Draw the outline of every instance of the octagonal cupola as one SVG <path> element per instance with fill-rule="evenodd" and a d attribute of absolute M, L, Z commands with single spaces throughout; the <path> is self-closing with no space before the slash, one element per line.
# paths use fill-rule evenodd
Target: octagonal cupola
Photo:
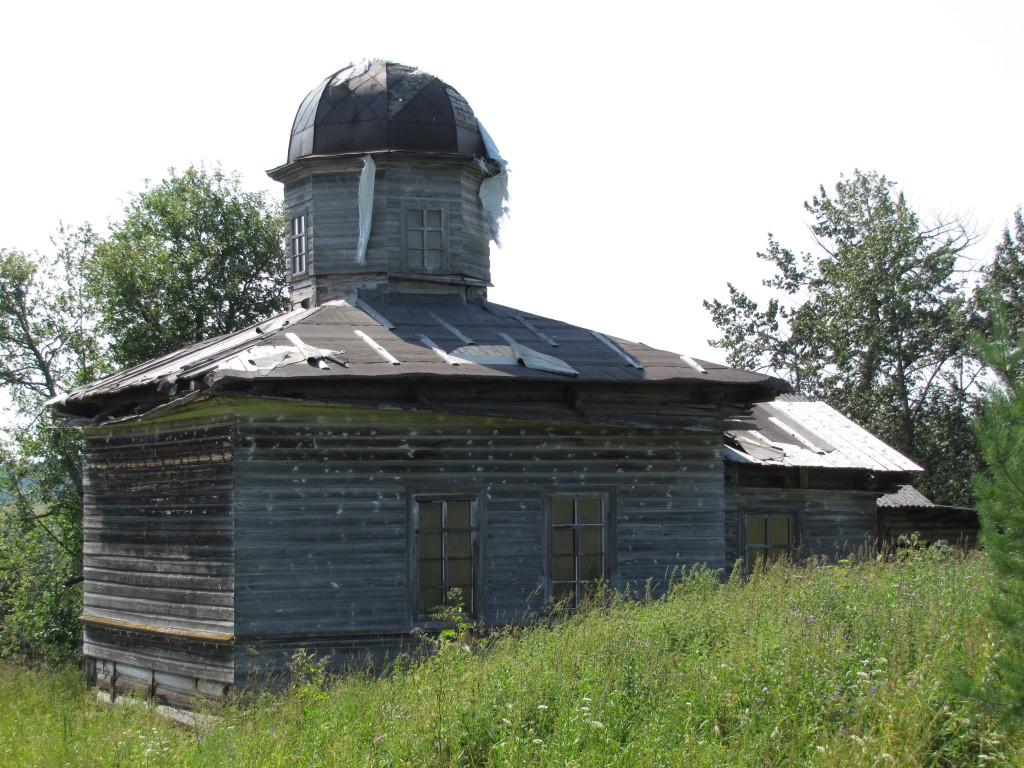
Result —
<path fill-rule="evenodd" d="M 345 67 L 326 78 L 304 98 L 295 116 L 289 142 L 287 163 L 267 173 L 284 184 L 287 250 L 293 303 L 308 302 L 315 304 L 349 295 L 354 290 L 369 292 L 459 292 L 485 295 L 490 281 L 489 253 L 508 199 L 505 163 L 465 99 L 454 88 L 420 69 L 391 62 L 375 60 Z"/>

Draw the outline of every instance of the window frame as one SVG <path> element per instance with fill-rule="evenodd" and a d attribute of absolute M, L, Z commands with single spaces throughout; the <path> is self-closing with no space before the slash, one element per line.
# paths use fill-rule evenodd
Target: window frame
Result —
<path fill-rule="evenodd" d="M 402 203 L 401 234 L 402 267 L 408 272 L 422 274 L 433 274 L 442 273 L 448 270 L 450 257 L 449 244 L 449 207 L 447 202 L 432 200 L 409 200 Z M 425 222 L 417 227 L 412 226 L 412 218 L 414 214 L 421 213 L 425 215 L 428 210 L 439 213 L 440 223 L 438 227 L 428 227 Z M 436 249 L 426 248 L 426 232 L 440 232 L 440 248 Z M 426 262 L 426 252 L 439 249 L 439 263 L 435 266 L 429 266 Z M 424 245 L 419 247 L 412 245 L 410 236 L 413 231 L 423 234 Z M 414 265 L 411 256 L 413 251 L 421 251 L 423 255 L 423 266 Z"/>
<path fill-rule="evenodd" d="M 789 511 L 749 510 L 741 510 L 742 541 L 743 565 L 745 573 L 750 574 L 756 563 L 762 563 L 759 567 L 769 565 L 777 559 L 780 553 L 787 558 L 792 558 L 794 553 L 797 539 L 797 516 L 795 512 Z M 788 524 L 788 540 L 784 548 L 780 545 L 771 541 L 771 520 L 786 520 Z M 749 521 L 758 518 L 765 522 L 765 544 L 751 544 L 749 540 Z M 764 558 L 758 557 L 756 561 L 750 556 L 753 549 L 768 555 Z M 771 554 L 774 549 L 776 554 Z"/>
<path fill-rule="evenodd" d="M 480 497 L 479 493 L 420 492 L 409 494 L 409 513 L 411 536 L 409 571 L 410 575 L 409 605 L 412 618 L 415 623 L 429 625 L 438 623 L 431 606 L 421 606 L 424 577 L 421 558 L 423 533 L 442 533 L 441 567 L 442 573 L 440 586 L 445 607 L 451 587 L 463 585 L 449 583 L 448 533 L 469 534 L 468 558 L 470 575 L 470 595 L 462 594 L 463 608 L 459 615 L 474 619 L 480 613 L 481 579 L 481 556 L 480 547 L 482 539 L 481 526 L 482 517 Z M 448 505 L 455 502 L 469 502 L 469 526 L 447 526 Z M 421 505 L 442 503 L 442 518 L 440 527 L 428 527 L 425 532 L 421 523 Z M 458 556 L 457 560 L 464 560 L 468 557 Z"/>
<path fill-rule="evenodd" d="M 615 563 L 615 496 L 612 489 L 589 489 L 551 489 L 545 493 L 545 541 L 546 597 L 548 602 L 561 603 L 558 585 L 572 585 L 573 593 L 571 604 L 565 606 L 571 610 L 577 608 L 586 594 L 586 586 L 613 582 Z M 600 529 L 601 553 L 601 574 L 597 577 L 584 577 L 581 571 L 581 559 L 596 554 L 586 550 L 582 545 L 584 531 L 591 531 Z M 569 557 L 564 554 L 556 554 L 560 532 L 564 533 L 572 531 L 574 568 L 574 579 L 556 578 L 556 557 Z M 601 501 L 601 520 L 599 524 L 581 521 L 579 513 L 580 501 Z M 574 523 L 556 522 L 556 502 L 572 500 L 574 504 Z"/>
<path fill-rule="evenodd" d="M 306 273 L 308 269 L 308 229 L 307 214 L 303 212 L 291 217 L 289 224 L 289 233 L 288 237 L 289 243 L 288 251 L 289 255 L 290 271 L 292 275 L 301 275 Z"/>

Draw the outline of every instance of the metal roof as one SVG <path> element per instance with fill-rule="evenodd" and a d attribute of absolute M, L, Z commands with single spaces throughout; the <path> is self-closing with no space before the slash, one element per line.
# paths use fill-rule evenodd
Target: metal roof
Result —
<path fill-rule="evenodd" d="M 877 507 L 882 508 L 930 508 L 938 506 L 910 484 L 900 485 L 896 491 L 885 494 L 877 500 Z"/>
<path fill-rule="evenodd" d="M 922 468 L 825 403 L 794 396 L 783 395 L 773 402 L 755 404 L 751 418 L 742 424 L 734 423 L 726 433 L 726 459 L 739 464 L 757 464 L 769 466 L 857 469 L 884 472 L 922 472 Z"/>
<path fill-rule="evenodd" d="M 288 163 L 309 156 L 390 151 L 407 151 L 498 158 L 487 151 L 480 127 L 468 103 L 456 90 L 439 79 L 417 68 L 380 60 L 370 60 L 357 65 L 350 65 L 327 77 L 305 97 L 295 116 L 289 144 Z"/>
<path fill-rule="evenodd" d="M 375 296 L 354 294 L 310 309 L 294 309 L 249 328 L 183 349 L 76 389 L 56 402 L 69 405 L 140 388 L 170 397 L 183 390 L 185 382 L 207 386 L 226 381 L 323 380 L 338 381 L 384 377 L 445 377 L 451 379 L 515 379 L 632 384 L 670 382 L 747 388 L 741 399 L 768 399 L 787 387 L 781 380 L 606 336 L 591 330 L 481 300 L 465 299 L 458 294 L 389 293 Z"/>

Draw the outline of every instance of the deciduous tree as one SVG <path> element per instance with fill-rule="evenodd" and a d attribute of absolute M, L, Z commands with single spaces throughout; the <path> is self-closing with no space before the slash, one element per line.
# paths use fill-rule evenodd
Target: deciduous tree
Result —
<path fill-rule="evenodd" d="M 81 441 L 77 433 L 57 429 L 44 402 L 96 377 L 105 370 L 105 351 L 95 329 L 95 316 L 84 289 L 83 266 L 97 239 L 87 225 L 76 229 L 62 228 L 53 259 L 0 249 L 0 396 L 8 401 L 6 421 L 0 429 L 0 491 L 7 501 L 0 509 L 0 654 L 16 653 L 51 659 L 65 659 L 74 652 L 79 634 L 80 593 L 75 577 L 81 573 L 82 491 Z"/>
<path fill-rule="evenodd" d="M 191 167 L 179 174 L 172 168 L 168 178 L 133 197 L 126 206 L 122 222 L 113 225 L 110 238 L 98 246 L 90 266 L 90 289 L 100 308 L 103 329 L 113 340 L 113 358 L 120 367 L 129 366 L 212 337 L 250 325 L 285 308 L 282 222 L 276 205 L 263 193 L 245 192 L 237 175 L 229 175 L 220 170 Z"/>
<path fill-rule="evenodd" d="M 981 269 L 981 279 L 975 295 L 981 325 L 987 327 L 988 333 L 992 332 L 989 308 L 994 297 L 998 300 L 1004 317 L 1005 330 L 1010 344 L 1016 346 L 1024 332 L 1024 215 L 1019 207 L 1013 217 L 1013 231 L 1009 225 L 1005 227 L 992 259 Z"/>
<path fill-rule="evenodd" d="M 831 194 L 824 187 L 804 206 L 814 219 L 810 229 L 817 247 L 798 256 L 769 237 L 769 248 L 757 257 L 773 265 L 777 273 L 763 282 L 771 295 L 765 308 L 729 283 L 729 300 L 704 302 L 723 336 L 709 343 L 726 350 L 729 363 L 743 368 L 769 370 L 789 380 L 797 392 L 826 401 L 899 450 L 927 467 L 922 489 L 945 503 L 968 503 L 976 449 L 969 429 L 973 382 L 978 370 L 967 349 L 968 327 L 964 287 L 956 272 L 958 257 L 974 238 L 960 220 L 924 225 L 895 185 L 882 175 L 857 172 L 850 178 L 841 178 Z M 947 436 L 940 455 L 931 451 L 944 442 L 930 439 L 932 430 L 947 426 L 952 415 L 962 428 Z"/>

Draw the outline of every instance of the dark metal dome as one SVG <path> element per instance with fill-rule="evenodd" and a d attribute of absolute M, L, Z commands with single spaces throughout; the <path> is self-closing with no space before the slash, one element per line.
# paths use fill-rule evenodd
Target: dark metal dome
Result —
<path fill-rule="evenodd" d="M 328 77 L 305 97 L 295 117 L 289 145 L 288 162 L 312 155 L 332 155 L 394 150 L 484 157 L 488 155 L 478 122 L 467 102 L 456 90 L 439 79 L 416 68 L 390 62 L 373 60 L 357 65 L 349 65 Z"/>

